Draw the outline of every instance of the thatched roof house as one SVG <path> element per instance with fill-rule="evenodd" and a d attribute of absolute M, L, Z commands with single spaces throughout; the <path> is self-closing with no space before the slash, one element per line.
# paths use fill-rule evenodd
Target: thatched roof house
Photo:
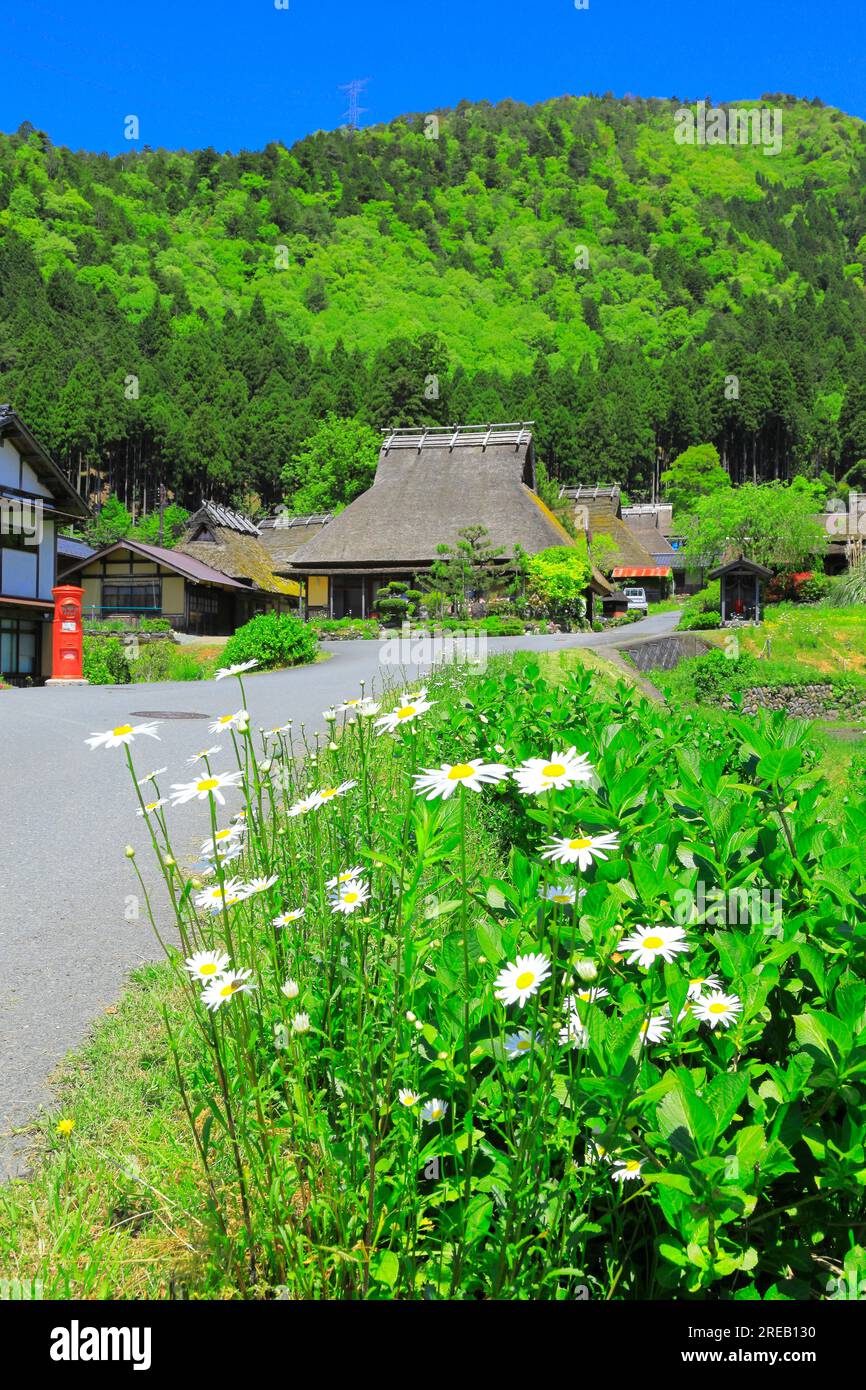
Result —
<path fill-rule="evenodd" d="M 672 577 L 673 548 L 661 532 L 651 525 L 639 526 L 624 521 L 620 487 L 609 486 L 561 488 L 560 495 L 573 501 L 575 522 L 587 530 L 591 542 L 605 536 L 610 543 L 610 552 L 605 558 L 605 567 L 618 587 L 631 582 L 645 588 L 650 597 L 661 597 L 667 581 Z"/>
<path fill-rule="evenodd" d="M 297 582 L 283 578 L 275 572 L 269 549 L 262 541 L 259 527 L 248 517 L 212 502 L 203 502 L 200 508 L 188 521 L 186 531 L 175 549 L 218 571 L 229 578 L 248 584 L 258 593 L 273 596 L 275 608 L 290 607 L 289 603 L 281 604 L 279 600 L 298 599 L 301 591 Z"/>
<path fill-rule="evenodd" d="M 431 567 L 440 544 L 454 545 L 465 527 L 484 526 L 492 546 L 503 549 L 502 565 L 505 569 L 519 546 L 530 555 L 553 546 L 573 545 L 573 539 L 536 494 L 535 459 L 531 422 L 513 424 L 394 430 L 385 434 L 373 485 L 294 553 L 289 572 L 305 578 L 310 610 L 325 610 L 332 616 L 364 616 L 373 609 L 378 588 L 394 579 L 409 579 Z M 598 592 L 609 588 L 601 576 L 597 575 Z"/>

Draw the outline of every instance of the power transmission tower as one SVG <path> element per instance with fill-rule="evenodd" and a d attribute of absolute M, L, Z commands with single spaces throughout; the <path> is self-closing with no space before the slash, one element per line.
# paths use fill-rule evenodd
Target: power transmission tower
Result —
<path fill-rule="evenodd" d="M 338 88 L 348 94 L 348 109 L 342 113 L 346 118 L 350 133 L 354 133 L 359 127 L 359 116 L 368 110 L 359 106 L 359 98 L 370 79 L 366 78 L 352 81 Z"/>

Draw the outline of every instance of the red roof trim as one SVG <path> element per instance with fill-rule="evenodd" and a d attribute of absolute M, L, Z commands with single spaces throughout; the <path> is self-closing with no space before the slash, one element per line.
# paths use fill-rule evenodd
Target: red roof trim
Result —
<path fill-rule="evenodd" d="M 612 578 L 669 577 L 672 569 L 668 566 L 638 567 L 628 567 L 617 567 L 612 570 Z"/>

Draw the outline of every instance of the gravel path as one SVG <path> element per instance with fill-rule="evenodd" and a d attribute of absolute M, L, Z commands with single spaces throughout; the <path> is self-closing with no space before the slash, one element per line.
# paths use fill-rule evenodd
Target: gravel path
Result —
<path fill-rule="evenodd" d="M 26 1139 L 11 1133 L 52 1100 L 48 1077 L 67 1052 L 81 1044 L 94 1017 L 117 1000 L 129 970 L 160 955 L 147 920 L 126 920 L 127 899 L 138 887 L 122 850 L 128 842 L 141 850 L 141 872 L 155 874 L 145 825 L 137 816 L 122 749 L 89 751 L 83 740 L 91 733 L 162 712 L 197 714 L 195 719 L 168 719 L 159 727 L 160 741 L 139 739 L 133 749 L 140 772 L 165 766 L 170 770 L 161 785 L 192 778 L 185 759 L 196 750 L 221 741 L 208 733 L 208 720 L 237 707 L 237 685 L 234 681 L 0 691 L 0 786 L 4 824 L 0 841 L 0 1057 L 0 1180 L 21 1170 Z M 311 731 L 323 727 L 322 711 L 357 692 L 363 679 L 368 693 L 400 673 L 381 668 L 379 642 L 324 643 L 330 659 L 314 666 L 247 677 L 247 694 L 255 728 L 305 722 Z M 622 640 L 671 632 L 679 615 L 660 614 L 631 627 L 610 632 L 491 640 L 489 651 L 545 651 L 579 647 L 603 648 Z M 207 809 L 197 803 L 183 808 L 187 844 L 175 843 L 176 853 L 191 852 L 199 835 L 208 833 Z M 406 667 L 407 681 L 424 674 L 415 667 Z"/>

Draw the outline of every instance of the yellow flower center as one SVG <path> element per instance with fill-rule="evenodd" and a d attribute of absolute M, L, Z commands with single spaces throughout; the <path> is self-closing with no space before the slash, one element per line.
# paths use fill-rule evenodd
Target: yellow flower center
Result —
<path fill-rule="evenodd" d="M 224 998 L 229 997 L 233 994 L 238 987 L 234 982 L 228 982 L 220 989 L 220 996 Z"/>
<path fill-rule="evenodd" d="M 321 799 L 329 799 L 333 797 L 337 794 L 337 790 L 334 788 L 329 788 L 320 792 Z"/>
<path fill-rule="evenodd" d="M 646 1033 L 650 1024 L 646 1020 L 641 1026 L 639 1031 L 642 1035 Z"/>
<path fill-rule="evenodd" d="M 215 837 L 216 841 L 221 841 L 231 837 L 232 832 L 229 830 L 225 830 L 221 831 L 218 831 Z"/>
<path fill-rule="evenodd" d="M 219 717 L 217 722 L 221 725 L 229 724 L 233 721 L 234 717 L 233 715 Z"/>
<path fill-rule="evenodd" d="M 518 990 L 524 990 L 531 986 L 535 979 L 534 971 L 527 970 L 520 973 L 515 980 L 515 985 Z"/>
<path fill-rule="evenodd" d="M 722 1014 L 726 1012 L 726 1005 L 722 1003 L 717 1002 L 709 1005 L 708 1010 L 710 1013 L 717 1014 Z"/>
<path fill-rule="evenodd" d="M 627 1171 L 632 1172 L 638 1171 L 640 1168 L 640 1162 L 636 1160 L 629 1160 L 626 1164 Z"/>
<path fill-rule="evenodd" d="M 552 894 L 552 900 L 557 903 L 571 903 L 571 895 L 566 893 Z"/>
<path fill-rule="evenodd" d="M 132 726 L 126 724 L 117 727 L 113 729 L 113 735 L 116 736 L 126 735 L 132 732 Z"/>
<path fill-rule="evenodd" d="M 399 708 L 396 713 L 396 717 L 401 720 L 410 718 L 414 716 L 416 712 L 416 707 L 412 704 Z"/>
<path fill-rule="evenodd" d="M 582 1001 L 587 1002 L 591 1001 L 591 991 L 587 990 L 584 990 L 579 992 L 577 997 Z"/>
<path fill-rule="evenodd" d="M 453 766 L 447 775 L 449 780 L 464 780 L 473 776 L 476 770 L 468 765 L 462 764 Z"/>
<path fill-rule="evenodd" d="M 434 1119 L 438 1119 L 442 1117 L 444 1112 L 440 1106 L 434 1106 L 431 1113 Z"/>
<path fill-rule="evenodd" d="M 564 775 L 566 770 L 563 764 L 556 763 L 551 763 L 542 768 L 542 776 L 549 778 L 558 778 Z"/>
<path fill-rule="evenodd" d="M 519 1039 L 516 1046 L 518 1051 L 526 1051 L 530 1049 L 531 1045 L 531 1041 L 528 1039 Z"/>
<path fill-rule="evenodd" d="M 203 975 L 210 975 L 216 973 L 216 965 L 212 963 L 206 963 L 200 966 L 200 973 Z"/>
<path fill-rule="evenodd" d="M 643 939 L 642 946 L 651 950 L 658 950 L 665 944 L 662 938 L 658 936 L 648 936 Z"/>
<path fill-rule="evenodd" d="M 200 792 L 204 792 L 211 791 L 219 785 L 218 778 L 211 778 L 203 779 L 197 783 L 197 790 Z"/>
<path fill-rule="evenodd" d="M 360 895 L 356 892 L 345 893 L 343 897 L 343 901 L 348 904 L 352 904 L 358 901 Z"/>
<path fill-rule="evenodd" d="M 570 840 L 567 847 L 571 850 L 585 850 L 591 848 L 593 843 L 592 839 L 587 837 L 581 837 L 581 838 Z"/>

